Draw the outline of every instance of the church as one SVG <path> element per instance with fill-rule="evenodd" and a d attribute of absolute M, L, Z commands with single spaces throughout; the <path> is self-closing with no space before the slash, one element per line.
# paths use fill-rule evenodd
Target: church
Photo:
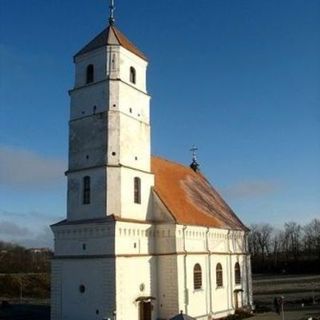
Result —
<path fill-rule="evenodd" d="M 54 256 L 52 261 L 51 320 L 100 320 L 104 319 L 123 320 L 168 320 L 181 313 L 200 320 L 217 319 L 234 313 L 237 309 L 250 307 L 252 303 L 251 270 L 247 241 L 249 231 L 200 171 L 195 156 L 189 167 L 151 154 L 149 96 L 147 90 L 147 58 L 115 25 L 113 14 L 114 8 L 111 4 L 109 25 L 74 56 L 75 70 L 74 88 L 70 90 L 69 153 L 67 176 L 67 218 L 51 226 L 54 236 Z"/>

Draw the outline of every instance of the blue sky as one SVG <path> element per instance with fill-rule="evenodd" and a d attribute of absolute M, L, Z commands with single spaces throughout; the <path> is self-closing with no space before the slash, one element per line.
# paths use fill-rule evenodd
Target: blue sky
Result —
<path fill-rule="evenodd" d="M 320 1 L 316 0 L 201 0 L 197 1 L 185 0 L 138 1 L 118 0 L 116 4 L 116 26 L 149 57 L 148 88 L 151 95 L 152 133 L 152 153 L 186 164 L 191 160 L 190 148 L 194 143 L 199 147 L 198 156 L 202 171 L 246 224 L 268 222 L 279 227 L 288 220 L 303 224 L 320 215 L 320 12 Z M 47 225 L 65 217 L 66 181 L 63 173 L 67 167 L 67 150 L 69 99 L 67 92 L 73 85 L 74 70 L 72 56 L 106 26 L 108 0 L 0 0 L 0 239 L 17 241 L 30 246 L 44 246 L 52 244 Z"/>

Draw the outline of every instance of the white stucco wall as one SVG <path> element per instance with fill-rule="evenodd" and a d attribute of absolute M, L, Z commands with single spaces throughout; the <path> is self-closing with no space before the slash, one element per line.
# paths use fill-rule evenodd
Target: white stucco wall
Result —
<path fill-rule="evenodd" d="M 69 223 L 61 225 L 52 226 L 55 238 L 55 256 L 52 262 L 51 312 L 51 320 L 95 319 L 100 320 L 105 316 L 111 316 L 116 307 L 115 300 L 115 259 L 114 255 L 115 247 L 115 223 L 111 221 L 109 222 L 83 223 Z M 85 286 L 85 292 L 81 293 L 78 288 L 81 284 Z"/>
<path fill-rule="evenodd" d="M 76 319 L 83 320 L 93 319 L 100 320 L 107 315 L 111 317 L 115 306 L 115 298 L 114 294 L 115 282 L 115 274 L 114 259 L 93 258 L 89 259 L 80 258 L 78 259 L 66 259 L 54 260 L 52 264 L 52 278 L 53 285 L 51 295 L 51 320 L 72 320 Z M 80 292 L 80 285 L 85 285 L 85 292 Z"/>
<path fill-rule="evenodd" d="M 138 169 L 146 171 L 150 171 L 150 126 L 147 124 L 141 121 L 124 114 L 120 114 L 120 128 L 121 128 L 119 140 L 120 148 L 120 163 L 127 166 L 131 166 Z"/>
<path fill-rule="evenodd" d="M 158 301 L 158 314 L 159 318 L 164 319 L 168 319 L 176 314 L 179 309 L 179 299 L 184 293 L 179 291 L 178 280 L 182 272 L 179 268 L 177 261 L 178 257 L 175 255 L 161 255 L 157 257 L 157 268 L 158 273 L 157 277 L 158 291 L 157 297 Z"/>
<path fill-rule="evenodd" d="M 187 265 L 187 281 L 188 303 L 188 315 L 196 317 L 203 316 L 208 314 L 210 310 L 209 305 L 209 300 L 207 299 L 207 295 L 208 287 L 209 283 L 205 276 L 207 272 L 207 255 L 187 255 L 186 263 Z M 194 285 L 193 272 L 195 264 L 200 264 L 202 272 L 202 285 L 201 289 L 194 289 Z"/>
<path fill-rule="evenodd" d="M 176 236 L 177 252 L 182 252 L 178 257 L 178 282 L 179 292 L 182 293 L 187 289 L 186 295 L 179 295 L 179 310 L 183 310 L 192 316 L 202 319 L 202 314 L 207 313 L 206 317 L 210 315 L 215 318 L 222 317 L 234 312 L 235 305 L 234 294 L 234 289 L 242 289 L 244 293 L 239 293 L 239 303 L 246 304 L 250 301 L 246 301 L 247 291 L 247 271 L 245 263 L 247 260 L 246 249 L 244 245 L 244 231 L 233 231 L 221 229 L 191 226 L 177 226 Z M 193 285 L 193 268 L 196 263 L 200 264 L 202 269 L 203 285 L 201 290 L 194 290 Z M 217 287 L 216 282 L 216 267 L 217 263 L 221 263 L 223 270 L 223 287 Z M 239 262 L 241 269 L 241 284 L 236 286 L 234 276 L 235 262 Z"/>
<path fill-rule="evenodd" d="M 90 295 L 88 290 L 88 302 L 86 306 L 86 316 L 91 316 L 90 311 L 102 309 L 96 305 L 111 295 L 116 299 L 113 305 L 119 320 L 129 318 L 139 320 L 139 297 L 154 297 L 153 304 L 153 318 L 169 319 L 181 310 L 198 319 L 207 319 L 210 314 L 215 318 L 221 317 L 234 312 L 235 305 L 234 296 L 234 289 L 242 289 L 244 293 L 239 293 L 239 305 L 248 303 L 246 265 L 248 258 L 244 252 L 211 252 L 207 249 L 211 234 L 216 243 L 220 243 L 222 235 L 229 234 L 226 230 L 190 226 L 186 227 L 173 224 L 158 224 L 115 221 L 117 222 L 64 225 L 54 227 L 55 237 L 56 259 L 53 264 L 53 313 L 63 309 L 62 303 L 58 298 L 61 291 L 71 296 L 66 300 L 71 306 L 76 306 L 76 301 L 82 301 L 75 292 L 75 284 L 86 281 L 87 285 L 91 287 L 97 286 L 94 302 L 90 300 Z M 193 268 L 199 262 L 202 272 L 202 289 L 194 289 Z M 223 270 L 223 287 L 216 287 L 216 264 L 221 263 Z M 235 285 L 234 268 L 236 261 L 241 265 L 241 284 Z M 110 276 L 115 278 L 115 288 L 106 292 L 101 285 L 105 281 L 110 282 Z M 112 260 L 113 256 L 115 261 L 115 274 L 109 272 L 104 261 Z M 104 268 L 100 275 L 100 283 L 88 270 L 99 270 Z M 74 274 L 70 272 L 76 266 L 80 270 Z M 74 316 L 78 316 L 71 307 L 70 312 Z M 64 281 L 65 277 L 70 277 L 70 281 Z M 81 277 L 81 273 L 89 275 Z M 85 243 L 86 249 L 82 250 Z"/>
<path fill-rule="evenodd" d="M 113 164 L 120 164 L 146 171 L 150 171 L 150 142 L 149 103 L 150 97 L 143 93 L 137 90 L 133 87 L 121 82 L 115 81 L 110 81 L 110 106 L 108 114 L 108 144 L 109 148 L 108 157 L 108 163 Z M 117 155 L 112 155 L 113 151 Z"/>
<path fill-rule="evenodd" d="M 119 88 L 118 86 L 119 94 L 119 107 L 120 111 L 128 115 L 146 123 L 150 122 L 149 106 L 150 100 L 150 96 L 142 92 L 137 90 L 133 90 L 132 86 L 131 86 L 126 83 L 119 82 Z"/>
<path fill-rule="evenodd" d="M 151 189 L 154 183 L 154 178 L 153 174 L 147 173 L 129 168 L 116 166 L 107 168 L 107 177 L 108 181 L 107 186 L 107 215 L 113 214 L 126 219 L 142 220 L 150 220 L 152 217 L 152 198 Z M 134 178 L 137 177 L 141 179 L 141 203 L 134 203 Z"/>
<path fill-rule="evenodd" d="M 133 255 L 147 255 L 155 252 L 155 227 L 151 224 L 145 223 L 121 222 L 119 220 L 116 225 L 116 231 L 115 254 L 118 255 L 124 256 Z"/>
<path fill-rule="evenodd" d="M 91 167 L 102 166 L 106 164 L 107 140 L 107 113 L 101 113 L 76 120 L 70 122 L 69 127 L 69 171 L 82 169 L 86 169 Z"/>
<path fill-rule="evenodd" d="M 55 255 L 59 257 L 61 256 L 66 257 L 70 256 L 75 257 L 81 256 L 84 257 L 100 255 L 114 255 L 115 249 L 115 230 L 114 221 L 109 222 L 98 222 L 94 223 L 68 224 L 52 227 L 54 233 Z"/>
<path fill-rule="evenodd" d="M 88 65 L 92 64 L 94 67 L 94 82 L 98 82 L 104 80 L 106 77 L 106 67 L 107 55 L 106 48 L 102 47 L 80 56 L 76 57 L 75 61 L 75 77 L 74 88 L 78 88 L 86 85 L 86 73 Z"/>
<path fill-rule="evenodd" d="M 141 297 L 157 297 L 157 257 L 153 256 L 140 256 L 138 257 L 118 257 L 116 260 L 116 283 L 117 291 L 116 295 L 117 303 L 117 319 L 121 320 L 130 319 L 139 319 L 139 302 L 135 300 Z M 157 319 L 157 300 L 152 300 L 153 308 L 152 319 Z"/>
<path fill-rule="evenodd" d="M 152 189 L 151 189 L 154 184 L 154 174 L 144 173 L 144 172 L 122 167 L 121 170 L 121 217 L 126 218 L 140 220 L 148 220 L 152 219 Z M 134 178 L 136 177 L 140 178 L 141 184 L 141 203 L 139 204 L 134 202 Z"/>
<path fill-rule="evenodd" d="M 98 168 L 94 168 L 78 171 L 68 173 L 68 182 L 67 205 L 67 219 L 71 221 L 85 219 L 102 218 L 106 216 L 106 171 L 104 167 L 100 167 Z M 91 185 L 90 200 L 90 204 L 83 204 L 83 177 L 90 176 Z"/>
<path fill-rule="evenodd" d="M 108 141 L 108 164 L 113 165 L 119 165 L 119 164 L 145 171 L 150 171 L 150 125 L 132 116 L 122 113 L 117 110 L 110 110 L 108 113 L 108 133 L 107 137 Z"/>
<path fill-rule="evenodd" d="M 136 88 L 141 91 L 147 92 L 146 83 L 146 71 L 148 64 L 145 60 L 137 56 L 123 47 L 120 47 L 120 61 L 119 76 L 123 81 L 128 83 Z M 136 83 L 134 84 L 130 82 L 130 67 L 134 67 L 136 71 Z"/>
<path fill-rule="evenodd" d="M 212 310 L 214 314 L 219 315 L 224 314 L 232 309 L 230 300 L 231 298 L 230 277 L 230 271 L 229 267 L 230 267 L 228 263 L 229 257 L 228 255 L 215 255 L 211 257 L 211 263 L 212 285 Z M 223 287 L 218 287 L 216 283 L 216 267 L 219 262 L 222 266 L 223 274 Z"/>
<path fill-rule="evenodd" d="M 70 120 L 73 120 L 92 115 L 94 112 L 97 113 L 104 112 L 108 110 L 109 104 L 108 105 L 109 89 L 108 83 L 105 79 L 97 83 L 93 83 L 80 88 L 76 88 L 70 91 Z"/>

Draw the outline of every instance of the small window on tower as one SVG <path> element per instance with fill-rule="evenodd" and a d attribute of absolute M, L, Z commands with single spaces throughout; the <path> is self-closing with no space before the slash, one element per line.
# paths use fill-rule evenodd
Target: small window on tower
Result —
<path fill-rule="evenodd" d="M 94 66 L 91 64 L 87 66 L 86 75 L 86 83 L 88 84 L 93 82 L 94 80 Z"/>
<path fill-rule="evenodd" d="M 139 177 L 135 177 L 134 180 L 134 203 L 141 204 L 141 179 Z"/>
<path fill-rule="evenodd" d="M 130 68 L 130 82 L 134 84 L 136 83 L 136 72 L 135 68 L 131 67 Z"/>
<path fill-rule="evenodd" d="M 90 178 L 89 176 L 85 176 L 83 179 L 83 204 L 90 204 L 90 194 L 91 190 L 90 185 Z"/>

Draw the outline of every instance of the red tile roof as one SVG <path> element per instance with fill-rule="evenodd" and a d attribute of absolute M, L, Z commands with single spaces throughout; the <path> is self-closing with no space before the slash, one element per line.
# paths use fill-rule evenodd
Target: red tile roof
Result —
<path fill-rule="evenodd" d="M 190 168 L 180 164 L 157 157 L 152 157 L 152 171 L 155 175 L 155 185 L 154 190 L 162 201 L 178 224 L 189 225 L 195 225 L 220 228 L 244 230 L 248 230 L 218 193 L 200 172 L 195 172 Z"/>
<path fill-rule="evenodd" d="M 105 46 L 110 45 L 119 45 L 143 59 L 147 61 L 147 59 L 143 53 L 132 43 L 127 39 L 125 35 L 120 32 L 117 28 L 112 25 L 110 25 L 105 29 L 77 53 L 75 56 L 76 57 L 86 53 Z"/>

